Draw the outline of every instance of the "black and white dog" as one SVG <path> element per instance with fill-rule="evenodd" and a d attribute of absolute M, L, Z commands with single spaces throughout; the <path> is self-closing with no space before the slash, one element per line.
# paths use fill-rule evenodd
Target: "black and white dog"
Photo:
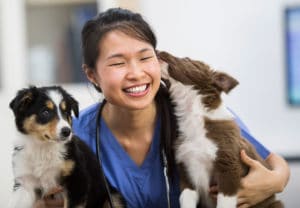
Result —
<path fill-rule="evenodd" d="M 181 188 L 180 204 L 182 208 L 211 207 L 215 207 L 208 196 L 210 183 L 213 178 L 217 181 L 219 192 L 217 198 L 217 208 L 233 208 L 237 207 L 237 193 L 240 186 L 240 179 L 247 174 L 249 169 L 241 160 L 240 153 L 243 148 L 248 155 L 267 166 L 257 153 L 253 146 L 241 136 L 239 127 L 236 124 L 233 116 L 225 106 L 222 101 L 221 95 L 223 92 L 227 93 L 238 84 L 237 80 L 225 73 L 213 70 L 205 63 L 187 58 L 178 58 L 166 52 L 159 52 L 158 57 L 166 63 L 162 63 L 162 76 L 168 89 L 174 108 L 179 134 L 174 145 L 175 158 L 179 168 Z M 278 208 L 283 207 L 280 201 L 276 201 L 274 195 L 264 201 L 252 207 L 261 208 Z"/>
<path fill-rule="evenodd" d="M 65 90 L 58 86 L 44 87 L 37 88 L 33 86 L 28 88 L 18 91 L 17 95 L 10 103 L 10 107 L 14 113 L 17 129 L 22 133 L 14 145 L 13 159 L 14 188 L 9 208 L 32 208 L 34 203 L 48 192 L 52 187 L 62 186 L 64 194 L 65 207 L 72 208 L 89 208 L 102 207 L 107 198 L 102 176 L 100 171 L 100 167 L 94 154 L 87 145 L 74 135 L 71 128 L 72 118 L 72 112 L 77 118 L 78 114 L 78 102 L 69 94 Z"/>

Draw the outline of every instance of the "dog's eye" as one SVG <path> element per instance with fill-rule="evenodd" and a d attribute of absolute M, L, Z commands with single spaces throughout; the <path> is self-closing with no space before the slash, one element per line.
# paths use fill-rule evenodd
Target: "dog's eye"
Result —
<path fill-rule="evenodd" d="M 50 114 L 51 113 L 47 110 L 45 110 L 41 112 L 40 115 L 40 116 L 44 118 L 48 118 Z"/>

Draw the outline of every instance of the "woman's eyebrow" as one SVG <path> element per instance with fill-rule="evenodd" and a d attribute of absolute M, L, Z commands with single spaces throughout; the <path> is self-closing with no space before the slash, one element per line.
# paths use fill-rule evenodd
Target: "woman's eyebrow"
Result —
<path fill-rule="evenodd" d="M 107 57 L 107 60 L 114 58 L 122 57 L 124 56 L 120 53 L 116 53 L 118 54 L 109 55 L 111 56 Z"/>
<path fill-rule="evenodd" d="M 139 50 L 138 53 L 141 53 L 151 50 L 150 48 L 146 48 Z"/>
<path fill-rule="evenodd" d="M 113 54 L 108 57 L 107 56 L 107 60 L 114 58 L 121 58 L 125 56 L 121 53 L 115 53 L 117 54 Z M 140 50 L 136 52 L 136 53 L 140 54 L 144 52 L 152 50 L 149 48 L 144 48 Z"/>

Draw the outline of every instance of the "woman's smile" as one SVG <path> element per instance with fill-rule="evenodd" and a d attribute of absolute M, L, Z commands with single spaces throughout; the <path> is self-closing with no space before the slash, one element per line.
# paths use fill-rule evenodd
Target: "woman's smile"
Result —
<path fill-rule="evenodd" d="M 149 92 L 149 88 L 150 84 L 142 84 L 144 85 L 140 85 L 127 88 L 123 90 L 127 95 L 135 97 L 142 97 L 148 93 Z"/>

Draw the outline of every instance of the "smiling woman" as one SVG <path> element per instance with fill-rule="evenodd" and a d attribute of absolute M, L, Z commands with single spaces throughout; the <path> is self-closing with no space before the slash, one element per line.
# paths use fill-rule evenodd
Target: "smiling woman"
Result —
<path fill-rule="evenodd" d="M 125 106 L 133 109 L 136 108 L 142 109 L 149 105 L 152 102 L 160 84 L 160 66 L 153 47 L 148 43 L 131 37 L 120 31 L 112 31 L 103 36 L 103 37 L 99 44 L 100 48 L 99 53 L 99 57 L 96 63 L 96 70 L 90 68 L 85 65 L 85 71 L 90 81 L 98 85 L 101 89 L 104 96 L 110 104 Z"/>

